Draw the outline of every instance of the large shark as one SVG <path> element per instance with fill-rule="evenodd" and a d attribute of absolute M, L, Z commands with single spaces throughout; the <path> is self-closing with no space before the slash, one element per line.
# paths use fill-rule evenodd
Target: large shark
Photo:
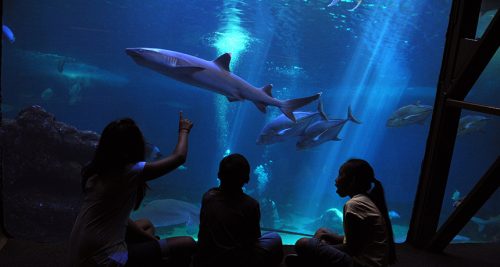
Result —
<path fill-rule="evenodd" d="M 296 119 L 296 122 L 291 121 L 290 119 L 282 114 L 264 126 L 260 134 L 256 143 L 259 145 L 266 145 L 284 141 L 291 137 L 302 135 L 305 130 L 310 123 L 319 119 L 320 117 L 326 120 L 328 119 L 326 115 L 323 110 L 323 106 L 321 101 L 318 102 L 317 112 L 307 112 L 299 111 L 293 112 Z"/>
<path fill-rule="evenodd" d="M 162 227 L 179 225 L 184 224 L 187 228 L 188 231 L 199 226 L 199 221 L 200 207 L 184 201 L 173 199 L 162 199 L 158 200 L 155 200 L 147 204 L 135 212 L 131 213 L 131 218 L 135 220 L 142 218 L 150 219 L 155 227 Z"/>
<path fill-rule="evenodd" d="M 468 134 L 470 134 L 476 132 L 481 132 L 487 123 L 490 119 L 490 118 L 484 116 L 476 115 L 468 115 L 466 116 L 465 116 L 460 119 L 457 134 L 457 136 L 462 136 Z"/>
<path fill-rule="evenodd" d="M 386 124 L 387 127 L 398 127 L 405 126 L 413 124 L 423 124 L 427 117 L 431 115 L 432 110 L 432 106 L 427 105 L 423 105 L 418 101 L 414 104 L 408 105 L 400 108 L 394 112 L 388 120 Z"/>
<path fill-rule="evenodd" d="M 272 97 L 271 93 L 272 85 L 270 84 L 260 88 L 256 88 L 238 76 L 230 72 L 229 66 L 231 58 L 230 53 L 225 53 L 213 61 L 209 61 L 190 55 L 174 51 L 154 48 L 127 48 L 126 52 L 137 64 L 153 70 L 177 80 L 202 88 L 207 89 L 226 96 L 229 101 L 239 101 L 247 99 L 253 102 L 261 112 L 265 112 L 267 105 L 276 106 L 290 119 L 295 122 L 293 111 L 319 98 L 320 93 L 307 97 L 288 100 L 279 100 Z"/>
<path fill-rule="evenodd" d="M 305 149 L 313 147 L 321 144 L 328 141 L 339 141 L 341 140 L 338 135 L 344 126 L 346 122 L 351 121 L 358 124 L 362 123 L 352 115 L 351 107 L 349 105 L 346 119 L 339 119 L 319 120 L 312 123 L 308 126 L 299 140 L 296 144 L 296 149 Z"/>

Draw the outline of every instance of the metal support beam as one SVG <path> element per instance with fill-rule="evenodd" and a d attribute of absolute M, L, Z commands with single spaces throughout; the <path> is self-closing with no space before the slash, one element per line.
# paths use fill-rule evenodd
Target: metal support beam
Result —
<path fill-rule="evenodd" d="M 432 119 L 424 157 L 422 164 L 418 187 L 407 237 L 407 242 L 416 247 L 425 248 L 432 239 L 437 229 L 450 168 L 461 110 L 460 108 L 447 106 L 450 95 L 455 97 L 452 99 L 462 101 L 486 65 L 490 58 L 485 61 L 484 57 L 492 56 L 498 47 L 494 50 L 493 54 L 489 51 L 478 51 L 481 49 L 492 49 L 498 41 L 498 36 L 489 35 L 497 31 L 498 15 L 494 20 L 480 41 L 473 40 L 475 37 L 481 1 L 454 0 L 452 6 L 441 70 L 436 95 Z"/>
<path fill-rule="evenodd" d="M 462 202 L 454 211 L 447 220 L 441 227 L 430 243 L 428 249 L 435 252 L 441 252 L 470 220 L 495 192 L 500 185 L 500 156 L 496 160 L 472 190 L 465 198 Z"/>
<path fill-rule="evenodd" d="M 468 102 L 449 99 L 447 100 L 447 105 L 451 107 L 456 107 L 469 110 L 488 114 L 500 116 L 500 108 L 484 105 L 477 104 Z"/>

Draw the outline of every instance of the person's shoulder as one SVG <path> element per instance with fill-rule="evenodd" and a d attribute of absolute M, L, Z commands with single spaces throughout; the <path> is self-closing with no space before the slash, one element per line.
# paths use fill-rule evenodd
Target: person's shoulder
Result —
<path fill-rule="evenodd" d="M 347 210 L 352 209 L 364 204 L 366 201 L 367 197 L 361 194 L 359 194 L 354 196 L 345 203 L 345 209 Z"/>
<path fill-rule="evenodd" d="M 363 194 L 360 194 L 355 196 L 346 202 L 345 207 L 345 211 L 347 212 L 360 213 L 365 213 L 373 211 L 376 207 L 376 206 L 371 199 L 367 196 Z"/>
<path fill-rule="evenodd" d="M 220 193 L 220 192 L 219 188 L 215 187 L 216 188 L 212 188 L 207 191 L 203 194 L 203 200 L 208 200 L 213 198 L 219 195 Z"/>
<path fill-rule="evenodd" d="M 253 206 L 259 206 L 259 202 L 255 199 L 249 195 L 248 195 L 245 193 L 243 193 L 243 198 L 245 201 L 246 202 L 252 205 Z"/>

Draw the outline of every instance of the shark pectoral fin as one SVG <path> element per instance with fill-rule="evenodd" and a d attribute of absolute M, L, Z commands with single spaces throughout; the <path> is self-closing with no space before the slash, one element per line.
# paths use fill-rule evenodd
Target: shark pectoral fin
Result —
<path fill-rule="evenodd" d="M 231 58 L 231 54 L 229 53 L 225 53 L 213 61 L 216 65 L 225 70 L 229 72 L 230 72 L 230 67 L 229 69 Z"/>
<path fill-rule="evenodd" d="M 187 74 L 191 74 L 196 72 L 205 70 L 205 68 L 201 67 L 196 67 L 190 66 L 188 67 L 175 67 L 174 71 L 178 73 Z"/>
<path fill-rule="evenodd" d="M 233 97 L 227 96 L 228 101 L 233 102 L 242 100 L 242 99 L 235 97 Z"/>
<path fill-rule="evenodd" d="M 336 136 L 330 139 L 332 141 L 339 141 L 343 140 L 341 139 Z"/>
<path fill-rule="evenodd" d="M 253 102 L 256 106 L 261 112 L 266 113 L 266 105 L 264 103 L 255 101 Z"/>

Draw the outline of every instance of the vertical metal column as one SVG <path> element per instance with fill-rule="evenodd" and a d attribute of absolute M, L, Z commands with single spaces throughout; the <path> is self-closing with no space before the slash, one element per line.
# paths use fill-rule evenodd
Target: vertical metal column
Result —
<path fill-rule="evenodd" d="M 452 5 L 440 75 L 436 95 L 432 119 L 424 157 L 422 164 L 419 182 L 407 239 L 409 243 L 416 247 L 425 247 L 436 232 L 447 182 L 461 110 L 457 108 L 449 108 L 446 104 L 457 77 L 461 74 L 463 65 L 472 56 L 469 52 L 474 50 L 475 42 L 475 37 L 481 1 L 454 0 Z"/>

